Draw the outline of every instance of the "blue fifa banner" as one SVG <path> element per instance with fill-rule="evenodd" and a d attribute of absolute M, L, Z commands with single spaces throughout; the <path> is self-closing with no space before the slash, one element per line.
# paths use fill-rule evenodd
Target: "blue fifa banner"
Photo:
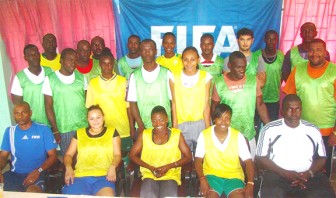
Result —
<path fill-rule="evenodd" d="M 265 32 L 272 29 L 279 33 L 281 20 L 282 0 L 169 0 L 165 1 L 157 0 L 145 0 L 141 1 L 135 0 L 113 0 L 116 25 L 117 57 L 119 58 L 127 53 L 127 40 L 130 35 L 134 34 L 138 35 L 141 39 L 152 38 L 156 43 L 158 51 L 158 56 L 164 53 L 162 45 L 162 39 L 165 32 L 172 32 L 176 35 L 177 41 L 176 50 L 179 54 L 188 46 L 195 46 L 200 52 L 200 37 L 207 32 L 213 35 L 215 44 L 214 53 L 225 57 L 233 51 L 239 50 L 236 38 L 236 34 L 238 30 L 245 27 L 254 31 L 254 42 L 252 46 L 252 52 L 264 47 L 264 36 Z"/>

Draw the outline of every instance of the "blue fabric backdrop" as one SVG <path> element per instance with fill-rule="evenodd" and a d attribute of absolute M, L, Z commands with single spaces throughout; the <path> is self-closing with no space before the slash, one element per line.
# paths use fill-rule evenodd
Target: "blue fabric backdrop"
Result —
<path fill-rule="evenodd" d="M 238 49 L 235 34 L 238 30 L 244 27 L 252 29 L 255 34 L 255 40 L 251 50 L 253 51 L 264 46 L 263 37 L 264 33 L 269 29 L 273 29 L 279 32 L 281 19 L 282 0 L 183 0 L 170 0 L 166 1 L 154 0 L 113 0 L 114 6 L 116 25 L 117 54 L 118 58 L 128 53 L 126 47 L 128 35 L 137 34 L 141 39 L 152 38 L 160 49 L 158 55 L 164 52 L 161 46 L 162 37 L 165 32 L 172 31 L 177 37 L 177 51 L 180 52 L 187 46 L 194 46 L 199 49 L 201 35 L 205 33 L 211 33 L 215 39 L 215 53 L 225 57 L 231 52 Z"/>

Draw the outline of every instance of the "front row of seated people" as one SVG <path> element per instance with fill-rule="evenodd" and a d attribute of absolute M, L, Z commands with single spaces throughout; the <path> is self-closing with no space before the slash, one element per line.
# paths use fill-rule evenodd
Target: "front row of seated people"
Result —
<path fill-rule="evenodd" d="M 283 99 L 282 114 L 284 118 L 271 122 L 263 128 L 258 142 L 256 162 L 259 168 L 263 170 L 261 186 L 259 192 L 260 197 L 283 197 L 289 192 L 301 192 L 307 197 L 336 197 L 328 179 L 322 172 L 326 160 L 326 156 L 322 139 L 319 130 L 314 125 L 301 119 L 302 102 L 297 95 L 291 94 Z M 232 111 L 228 105 L 218 104 L 211 117 L 214 125 L 202 131 L 198 140 L 195 156 L 195 167 L 200 183 L 200 191 L 203 197 L 218 197 L 223 194 L 227 197 L 253 197 L 254 183 L 254 167 L 246 140 L 240 132 L 230 127 Z M 114 196 L 116 176 L 116 169 L 121 160 L 120 139 L 118 132 L 114 128 L 104 127 L 104 114 L 99 106 L 91 106 L 88 110 L 87 118 L 90 127 L 78 129 L 72 140 L 64 158 L 64 163 L 66 168 L 64 194 L 80 194 L 110 196 Z M 4 183 L 4 191 L 18 191 L 43 192 L 45 184 L 44 177 L 44 171 L 51 167 L 57 160 L 56 149 L 57 145 L 49 127 L 31 121 L 32 112 L 28 103 L 22 102 L 14 106 L 14 115 L 17 125 L 8 127 L 5 132 L 1 148 L 0 161 L 0 169 L 3 170 L 7 163 L 7 159 L 11 154 L 11 169 L 5 173 L 0 175 L 0 181 Z M 166 110 L 161 106 L 156 106 L 151 113 L 151 119 L 153 128 L 144 130 L 139 136 L 132 148 L 130 154 L 130 159 L 140 166 L 143 180 L 140 193 L 140 197 L 156 197 L 177 196 L 177 188 L 181 183 L 181 167 L 191 162 L 192 156 L 188 146 L 180 130 L 167 127 L 168 119 Z M 75 170 L 71 167 L 76 151 L 77 155 Z M 245 175 L 242 168 L 240 160 L 245 164 Z"/>

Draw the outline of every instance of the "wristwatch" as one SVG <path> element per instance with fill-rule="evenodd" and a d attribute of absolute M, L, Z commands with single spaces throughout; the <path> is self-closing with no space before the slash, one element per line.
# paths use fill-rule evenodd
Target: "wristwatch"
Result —
<path fill-rule="evenodd" d="M 38 172 L 40 173 L 44 171 L 43 170 L 40 166 L 40 168 L 38 168 Z"/>
<path fill-rule="evenodd" d="M 312 179 L 314 177 L 314 173 L 310 170 L 308 170 L 309 173 Z"/>

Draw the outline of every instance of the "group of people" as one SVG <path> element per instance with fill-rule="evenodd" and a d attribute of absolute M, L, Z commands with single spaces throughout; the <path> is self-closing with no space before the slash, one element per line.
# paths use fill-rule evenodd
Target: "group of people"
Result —
<path fill-rule="evenodd" d="M 127 41 L 128 54 L 117 61 L 105 44 L 103 38 L 96 36 L 89 42 L 85 40 L 78 41 L 77 50 L 65 48 L 60 55 L 56 53 L 57 42 L 55 35 L 47 34 L 42 38 L 44 51 L 41 55 L 36 45 L 29 44 L 24 47 L 24 57 L 29 66 L 15 76 L 11 92 L 14 105 L 14 114 L 17 125 L 6 130 L 1 148 L 0 169 L 4 168 L 10 153 L 12 163 L 11 170 L 4 174 L 5 190 L 13 190 L 43 192 L 43 174 L 56 160 L 56 148 L 59 143 L 65 167 L 65 173 L 63 193 L 114 196 L 115 192 L 116 170 L 123 157 L 127 156 L 140 167 L 142 178 L 140 197 L 155 197 L 178 196 L 178 187 L 181 183 L 181 167 L 193 163 L 199 178 L 201 196 L 218 197 L 223 194 L 227 197 L 253 197 L 254 191 L 258 190 L 261 197 L 284 197 L 289 192 L 299 192 L 311 197 L 335 197 L 328 179 L 330 174 L 332 146 L 336 144 L 336 71 L 336 65 L 330 62 L 325 42 L 316 38 L 317 30 L 313 23 L 307 22 L 301 26 L 302 44 L 292 48 L 285 55 L 277 49 L 278 33 L 273 30 L 266 31 L 264 38 L 266 48 L 251 52 L 254 36 L 253 30 L 242 28 L 237 33 L 238 51 L 233 52 L 225 59 L 214 53 L 214 37 L 210 34 L 201 35 L 201 53 L 194 47 L 187 47 L 181 54 L 175 53 L 176 37 L 171 31 L 163 35 L 162 44 L 165 53 L 157 58 L 156 43 L 150 39 L 141 40 L 138 35 L 131 35 Z M 280 111 L 280 86 L 282 81 L 287 82 L 284 89 L 285 97 Z M 260 189 L 255 189 L 254 184 L 257 174 L 262 176 Z M 36 143 L 38 148 L 31 150 L 29 146 Z M 25 167 L 25 163 L 30 163 L 29 168 Z M 279 112 L 284 118 L 279 119 Z"/>

